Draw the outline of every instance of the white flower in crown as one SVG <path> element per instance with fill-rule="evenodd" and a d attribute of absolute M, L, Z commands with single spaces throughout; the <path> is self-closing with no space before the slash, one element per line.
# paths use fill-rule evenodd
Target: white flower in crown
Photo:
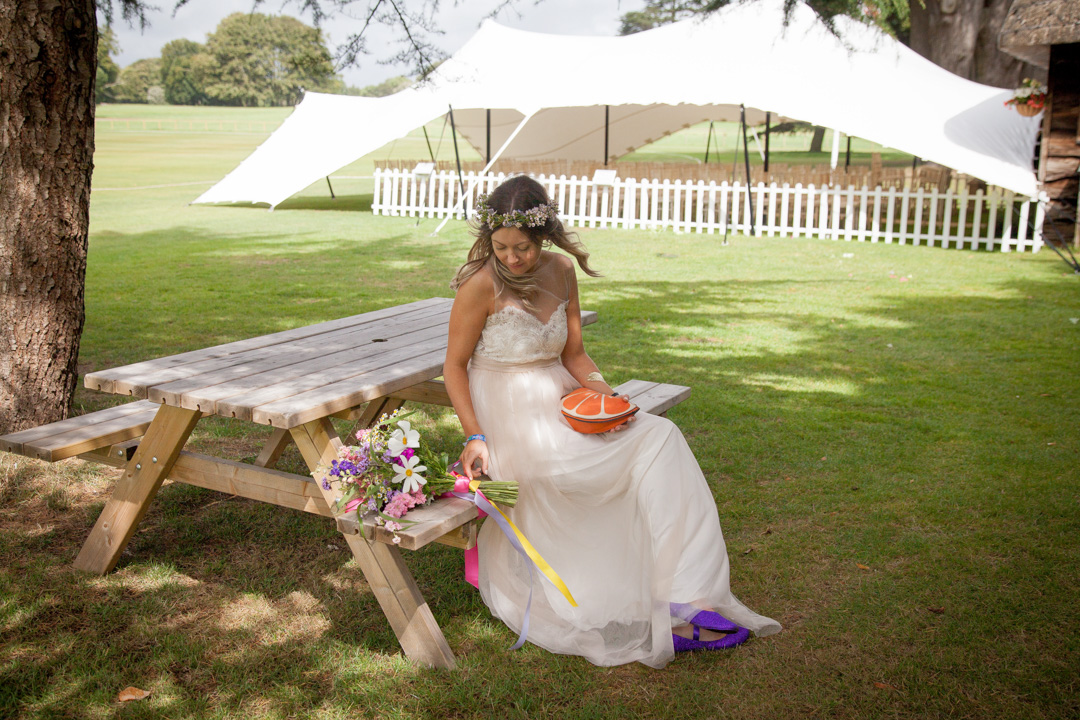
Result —
<path fill-rule="evenodd" d="M 418 465 L 420 461 L 419 457 L 415 456 L 407 459 L 403 459 L 403 465 L 394 465 L 395 476 L 392 482 L 395 484 L 402 483 L 402 492 L 410 493 L 420 489 L 427 481 L 420 473 L 426 471 L 426 466 Z"/>
<path fill-rule="evenodd" d="M 401 455 L 407 447 L 415 448 L 419 448 L 419 432 L 411 428 L 411 424 L 407 421 L 399 421 L 399 428 L 392 433 L 388 443 L 388 447 L 392 457 L 397 457 Z"/>

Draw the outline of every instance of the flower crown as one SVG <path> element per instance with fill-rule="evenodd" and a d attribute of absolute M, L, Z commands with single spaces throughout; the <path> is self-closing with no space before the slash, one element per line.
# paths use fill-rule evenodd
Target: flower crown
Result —
<path fill-rule="evenodd" d="M 487 201 L 489 195 L 481 195 L 477 200 L 475 211 L 477 220 L 482 224 L 494 230 L 501 227 L 542 227 L 551 219 L 558 218 L 558 208 L 554 201 L 539 205 L 526 210 L 513 210 L 505 214 L 498 213 L 491 208 Z"/>

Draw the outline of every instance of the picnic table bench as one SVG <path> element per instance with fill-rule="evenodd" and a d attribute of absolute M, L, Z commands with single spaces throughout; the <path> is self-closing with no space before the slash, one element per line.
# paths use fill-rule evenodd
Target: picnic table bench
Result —
<path fill-rule="evenodd" d="M 0 437 L 0 449 L 52 462 L 76 456 L 125 470 L 74 563 L 77 568 L 104 575 L 114 567 L 165 478 L 332 518 L 333 494 L 321 487 L 319 467 L 328 467 L 342 445 L 330 418 L 344 418 L 365 426 L 408 401 L 447 406 L 452 405 L 441 380 L 451 299 L 434 298 L 350 317 L 88 374 L 83 381 L 88 388 L 144 399 Z M 337 524 L 409 659 L 435 667 L 454 668 L 454 656 L 398 550 L 417 549 L 434 542 L 469 549 L 476 543 L 476 506 L 460 498 L 442 498 L 409 512 L 410 526 L 398 531 L 400 546 L 392 543 L 392 534 L 353 513 L 336 517 Z M 197 421 L 210 414 L 270 425 L 276 428 L 253 465 L 182 450 Z M 688 387 L 632 380 L 617 387 L 645 412 L 662 415 L 691 394 Z M 289 442 L 295 442 L 312 475 L 298 475 L 273 468 Z M 597 321 L 595 312 L 582 312 L 582 325 Z M 371 531 L 360 532 L 363 521 Z"/>

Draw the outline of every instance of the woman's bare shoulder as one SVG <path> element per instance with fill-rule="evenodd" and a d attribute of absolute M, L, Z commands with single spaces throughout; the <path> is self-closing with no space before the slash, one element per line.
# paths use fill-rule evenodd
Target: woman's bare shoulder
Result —
<path fill-rule="evenodd" d="M 489 265 L 485 264 L 459 286 L 457 290 L 456 298 L 468 301 L 488 301 L 493 297 L 495 285 L 494 278 Z"/>
<path fill-rule="evenodd" d="M 543 251 L 549 256 L 550 260 L 555 263 L 555 267 L 565 271 L 572 271 L 574 266 L 574 262 L 572 258 L 564 254 L 551 251 Z"/>

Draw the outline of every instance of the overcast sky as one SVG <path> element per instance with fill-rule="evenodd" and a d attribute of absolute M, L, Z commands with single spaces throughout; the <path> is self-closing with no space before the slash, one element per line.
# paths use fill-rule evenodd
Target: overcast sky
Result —
<path fill-rule="evenodd" d="M 161 0 L 162 10 L 148 13 L 149 26 L 144 31 L 130 27 L 118 16 L 113 22 L 121 50 L 115 59 L 122 68 L 139 59 L 160 56 L 161 47 L 171 40 L 183 38 L 203 43 L 222 18 L 234 12 L 251 12 L 253 0 L 191 0 L 172 16 L 173 0 Z M 643 0 L 519 0 L 513 9 L 504 9 L 497 19 L 502 24 L 517 28 L 558 34 L 611 36 L 617 33 L 621 14 L 644 7 Z M 480 22 L 500 1 L 496 0 L 443 0 L 436 20 L 438 27 L 446 33 L 435 40 L 445 53 L 451 54 L 463 45 L 477 30 Z M 381 65 L 377 55 L 362 57 L 359 65 L 341 72 L 347 84 L 359 87 L 375 84 L 389 77 L 409 73 L 409 67 Z M 362 25 L 360 21 L 340 15 L 324 21 L 323 28 L 331 51 Z M 295 2 L 283 4 L 281 0 L 267 0 L 257 10 L 262 13 L 293 15 L 312 25 L 310 18 L 299 15 Z M 370 31 L 369 48 L 389 48 L 394 36 L 379 27 Z M 351 15 L 361 17 L 368 4 L 366 0 L 356 0 Z"/>

